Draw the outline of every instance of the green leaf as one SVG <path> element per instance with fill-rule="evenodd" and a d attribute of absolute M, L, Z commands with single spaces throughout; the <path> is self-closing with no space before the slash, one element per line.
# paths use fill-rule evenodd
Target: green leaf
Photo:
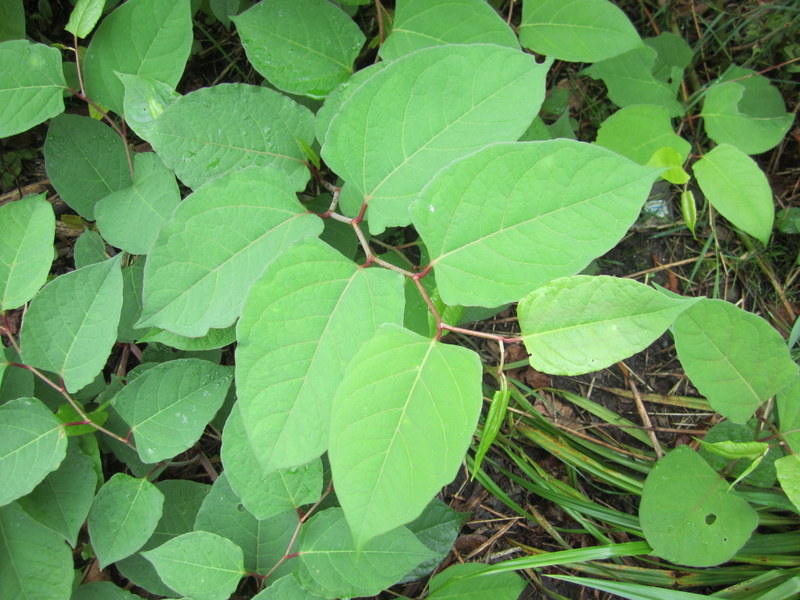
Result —
<path fill-rule="evenodd" d="M 85 229 L 75 242 L 74 251 L 74 257 L 76 270 L 89 265 L 101 263 L 109 258 L 106 251 L 105 242 L 101 236 L 96 232 L 89 229 Z"/>
<path fill-rule="evenodd" d="M 800 457 L 796 454 L 790 454 L 775 461 L 777 476 L 782 488 L 789 499 L 796 508 L 800 511 Z"/>
<path fill-rule="evenodd" d="M 432 578 L 429 584 L 429 600 L 484 600 L 489 597 L 495 600 L 516 600 L 527 585 L 526 581 L 516 573 L 510 572 L 458 580 L 463 576 L 481 572 L 486 569 L 486 565 L 479 563 L 454 564 Z"/>
<path fill-rule="evenodd" d="M 774 209 L 771 189 L 766 176 L 755 161 L 733 146 L 722 144 L 706 154 L 692 166 L 693 172 L 701 189 L 713 206 L 734 225 L 760 240 L 764 245 L 768 244 L 774 220 Z"/>
<path fill-rule="evenodd" d="M 72 547 L 76 547 L 79 531 L 86 518 L 93 501 L 97 480 L 92 459 L 79 450 L 78 442 L 74 440 L 70 444 L 65 458 L 58 468 L 47 476 L 30 494 L 20 499 L 19 504 L 31 516 L 44 525 L 63 536 Z"/>
<path fill-rule="evenodd" d="M 51 121 L 43 150 L 47 172 L 55 189 L 66 203 L 88 221 L 94 221 L 94 208 L 99 200 L 116 191 L 130 186 L 132 182 L 123 142 L 119 136 L 106 125 L 91 118 L 73 114 L 63 114 Z"/>
<path fill-rule="evenodd" d="M 0 506 L 3 506 L 29 493 L 50 473 L 56 469 L 65 457 L 67 448 L 67 437 L 62 425 L 45 405 L 35 398 L 18 398 L 7 402 L 0 407 L 0 481 L 4 482 L 0 490 Z"/>
<path fill-rule="evenodd" d="M 422 48 L 439 45 L 462 43 L 466 44 L 485 43 L 519 49 L 519 44 L 513 31 L 489 4 L 482 0 L 450 0 L 446 3 L 432 3 L 427 0 L 407 0 L 397 3 L 391 33 L 381 46 L 379 52 L 383 60 L 391 61 Z"/>
<path fill-rule="evenodd" d="M 557 277 L 576 274 L 618 242 L 638 217 L 657 172 L 597 146 L 562 139 L 540 142 L 494 144 L 444 168 L 423 190 L 412 211 L 413 220 L 429 251 L 441 297 L 447 304 L 492 307 L 520 299 L 533 289 Z"/>
<path fill-rule="evenodd" d="M 670 85 L 671 89 L 678 90 L 683 76 L 684 69 L 689 66 L 694 55 L 693 50 L 683 38 L 671 32 L 664 32 L 655 37 L 643 39 L 644 43 L 658 53 L 652 71 L 653 77 Z"/>
<path fill-rule="evenodd" d="M 523 5 L 522 19 L 519 29 L 520 41 L 523 46 L 539 53 L 570 62 L 596 62 L 628 51 L 642 43 L 637 32 L 625 14 L 617 7 L 607 0 L 527 0 Z"/>
<path fill-rule="evenodd" d="M 233 489 L 249 512 L 260 520 L 316 501 L 321 497 L 323 481 L 323 468 L 321 459 L 317 459 L 299 467 L 266 472 L 260 466 L 253 444 L 247 438 L 238 403 L 233 407 L 223 431 L 221 456 L 227 477 Z"/>
<path fill-rule="evenodd" d="M 245 575 L 242 550 L 235 544 L 227 539 L 212 533 L 199 531 L 184 534 L 173 539 L 153 550 L 142 553 L 154 566 L 166 584 L 181 594 L 190 596 L 195 600 L 225 600 L 234 592 L 241 577 Z"/>
<path fill-rule="evenodd" d="M 419 517 L 407 525 L 407 529 L 413 533 L 423 544 L 436 553 L 435 557 L 430 558 L 405 575 L 402 581 L 413 581 L 429 575 L 446 557 L 452 548 L 464 523 L 470 518 L 469 514 L 456 511 L 435 497 Z"/>
<path fill-rule="evenodd" d="M 140 600 L 140 596 L 135 595 L 117 586 L 113 583 L 108 581 L 97 581 L 81 585 L 74 590 L 70 600 Z"/>
<path fill-rule="evenodd" d="M 795 453 L 800 452 L 800 375 L 778 394 L 776 400 L 780 429 L 784 440 Z"/>
<path fill-rule="evenodd" d="M 695 198 L 693 192 L 690 190 L 685 190 L 681 192 L 681 211 L 687 227 L 694 237 L 695 235 L 695 229 L 697 218 L 697 210 Z"/>
<path fill-rule="evenodd" d="M 135 328 L 134 325 L 140 317 L 142 308 L 142 296 L 144 269 L 145 259 L 141 257 L 130 265 L 122 268 L 123 288 L 123 301 L 117 335 L 118 341 L 122 343 L 131 343 L 139 339 L 148 330 Z"/>
<path fill-rule="evenodd" d="M 60 114 L 64 111 L 63 93 L 66 85 L 62 71 L 60 52 L 56 49 L 22 40 L 14 40 L 0 43 L 0 138 L 7 137 L 23 132 L 48 119 Z"/>
<path fill-rule="evenodd" d="M 353 73 L 353 64 L 366 38 L 355 22 L 340 9 L 326 0 L 273 0 L 259 3 L 232 20 L 236 25 L 248 58 L 257 71 L 278 88 L 289 93 L 322 98 Z"/>
<path fill-rule="evenodd" d="M 164 111 L 167 107 L 181 97 L 172 87 L 151 77 L 135 75 L 116 73 L 124 87 L 124 99 L 123 103 L 125 119 L 128 125 L 136 134 L 145 139 L 150 139 L 155 121 Z"/>
<path fill-rule="evenodd" d="M 132 254 L 146 254 L 155 242 L 160 230 L 169 219 L 173 211 L 180 201 L 180 194 L 175 177 L 164 165 L 155 153 L 141 153 L 134 156 L 134 172 L 133 185 L 110 194 L 98 202 L 95 207 L 95 217 L 97 225 L 106 241 L 110 244 Z"/>
<path fill-rule="evenodd" d="M 274 167 L 254 167 L 229 173 L 210 182 L 185 199 L 162 230 L 146 262 L 144 284 L 144 308 L 137 327 L 154 326 L 188 337 L 204 336 L 210 328 L 223 328 L 232 325 L 239 315 L 247 291 L 269 263 L 289 246 L 306 237 L 318 235 L 322 228 L 322 220 L 306 212 L 297 199 L 285 174 Z"/>
<path fill-rule="evenodd" d="M 345 518 L 341 509 L 335 508 L 326 510 L 312 517 L 301 530 L 299 561 L 294 576 L 304 589 L 327 598 L 373 596 L 394 583 L 414 567 L 432 556 L 433 552 L 416 539 L 406 528 L 398 528 L 373 539 L 357 550 L 354 544 Z"/>
<path fill-rule="evenodd" d="M 171 458 L 189 448 L 200 438 L 207 424 L 221 407 L 232 379 L 232 368 L 197 359 L 179 359 L 157 365 L 130 382 L 113 399 L 113 406 L 132 429 L 139 457 L 144 463 L 152 463 Z"/>
<path fill-rule="evenodd" d="M 729 560 L 746 542 L 758 523 L 758 515 L 745 500 L 727 491 L 727 482 L 719 475 L 698 455 L 687 447 L 683 446 L 670 452 L 653 467 L 645 482 L 639 512 L 643 532 L 655 555 L 678 564 L 696 567 L 714 566 Z"/>
<path fill-rule="evenodd" d="M 32 372 L 27 369 L 15 367 L 6 364 L 0 367 L 0 405 L 12 399 L 34 396 L 34 377 Z M 21 359 L 12 346 L 5 348 L 0 348 L 0 363 L 7 360 L 7 363 L 22 363 Z"/>
<path fill-rule="evenodd" d="M 87 524 L 92 546 L 102 568 L 135 552 L 150 538 L 162 514 L 164 495 L 151 483 L 146 479 L 138 479 L 122 473 L 116 473 L 98 491 L 88 516 Z"/>
<path fill-rule="evenodd" d="M 274 515 L 267 519 L 259 520 L 244 508 L 228 482 L 224 472 L 214 483 L 197 515 L 194 529 L 213 533 L 229 539 L 242 549 L 245 569 L 249 572 L 265 575 L 287 554 L 293 551 L 291 547 L 296 530 L 300 526 L 298 513 L 293 510 Z M 269 576 L 277 578 L 292 571 L 294 564 L 290 562 L 282 565 Z"/>
<path fill-rule="evenodd" d="M 725 301 L 704 299 L 680 315 L 672 328 L 679 360 L 694 386 L 704 395 L 715 410 L 735 423 L 745 423 L 760 405 L 790 383 L 797 376 L 797 369 L 780 334 L 764 320 Z"/>
<path fill-rule="evenodd" d="M 201 337 L 187 337 L 178 335 L 171 332 L 155 328 L 150 330 L 147 334 L 139 337 L 138 342 L 157 342 L 180 350 L 191 351 L 199 351 L 222 348 L 235 342 L 236 338 L 235 326 L 231 326 L 223 329 L 210 329 L 206 335 Z"/>
<path fill-rule="evenodd" d="M 717 144 L 730 144 L 746 154 L 759 154 L 767 151 L 779 144 L 791 126 L 794 119 L 792 114 L 786 112 L 783 100 L 779 90 L 770 84 L 768 79 L 752 70 L 732 65 L 705 93 L 702 115 L 706 132 Z"/>
<path fill-rule="evenodd" d="M 301 465 L 321 455 L 327 449 L 332 394 L 345 375 L 348 363 L 362 345 L 373 336 L 379 323 L 403 323 L 403 278 L 400 274 L 381 269 L 362 269 L 322 242 L 311 240 L 292 247 L 268 267 L 250 291 L 237 328 L 236 371 L 237 395 L 247 437 L 229 442 L 251 445 L 264 474 L 273 470 Z"/>
<path fill-rule="evenodd" d="M 294 577 L 289 574 L 277 580 L 267 588 L 252 598 L 252 600 L 323 600 L 323 597 L 312 593 L 302 588 Z"/>
<path fill-rule="evenodd" d="M 685 185 L 690 179 L 690 175 L 681 167 L 684 160 L 678 152 L 672 147 L 662 147 L 655 152 L 647 162 L 646 165 L 651 167 L 663 169 L 659 176 L 663 179 L 677 185 Z M 686 218 L 686 214 L 684 211 L 684 217 L 687 221 L 687 227 L 692 231 L 691 220 Z M 685 190 L 681 193 L 687 193 L 692 194 L 691 190 Z"/>
<path fill-rule="evenodd" d="M 556 279 L 536 289 L 519 303 L 518 312 L 522 336 L 533 367 L 542 372 L 565 375 L 577 375 L 606 368 L 644 349 L 661 336 L 680 314 L 699 299 L 676 300 L 634 280 L 603 276 L 578 276 Z"/>
<path fill-rule="evenodd" d="M 28 302 L 45 282 L 53 259 L 53 240 L 55 232 L 55 219 L 52 207 L 45 199 L 45 193 L 0 205 L 0 229 L 3 233 L 0 239 L 0 311 L 17 308 Z"/>
<path fill-rule="evenodd" d="M 192 531 L 197 514 L 203 501 L 209 493 L 211 486 L 186 479 L 173 479 L 156 482 L 156 487 L 164 496 L 163 512 L 152 535 L 137 553 L 117 562 L 116 566 L 122 574 L 136 585 L 156 594 L 171 597 L 177 594 L 164 584 L 151 563 L 142 556 L 141 552 L 155 548 L 175 537 Z"/>
<path fill-rule="evenodd" d="M 105 4 L 105 0 L 78 0 L 73 9 L 65 29 L 67 31 L 74 34 L 78 38 L 84 38 L 91 32 L 102 15 Z"/>
<path fill-rule="evenodd" d="M 25 22 L 25 13 L 23 0 L 6 0 L 0 3 L 0 42 L 25 38 L 26 31 Z"/>
<path fill-rule="evenodd" d="M 119 266 L 121 254 L 114 258 L 61 275 L 46 285 L 33 299 L 25 315 L 21 332 L 22 356 L 26 364 L 59 374 L 64 380 L 68 392 L 74 392 L 89 384 L 103 368 L 115 341 L 122 301 L 122 278 Z"/>
<path fill-rule="evenodd" d="M 72 590 L 73 572 L 73 562 L 71 552 L 61 536 L 29 517 L 16 503 L 0 508 L 0 597 L 9 599 L 34 598 L 38 600 L 63 600 L 69 597 Z M 10 483 L 11 479 L 4 479 L 4 485 Z"/>
<path fill-rule="evenodd" d="M 211 179 L 251 165 L 274 165 L 287 173 L 295 190 L 302 190 L 310 177 L 300 139 L 309 144 L 313 139 L 313 115 L 309 110 L 276 91 L 263 87 L 241 84 L 222 84 L 189 93 L 166 107 L 147 132 L 148 140 L 167 166 L 188 186 L 195 189 Z"/>
<path fill-rule="evenodd" d="M 596 79 L 602 79 L 608 89 L 609 98 L 617 105 L 623 107 L 642 104 L 661 106 L 671 118 L 682 115 L 686 110 L 676 99 L 677 89 L 665 82 L 655 78 L 653 73 L 657 66 L 657 52 L 653 48 L 643 45 L 620 55 L 598 62 L 582 72 Z"/>
<path fill-rule="evenodd" d="M 647 164 L 655 152 L 664 147 L 672 148 L 679 154 L 681 163 L 687 159 L 691 148 L 689 143 L 674 133 L 667 110 L 661 106 L 640 104 L 625 107 L 616 112 L 603 122 L 598 132 L 596 143 L 643 165 Z"/>
<path fill-rule="evenodd" d="M 149 76 L 174 88 L 182 75 L 193 42 L 190 0 L 181 0 L 165 3 L 160 0 L 129 0 L 115 9 L 113 13 L 105 18 L 93 36 L 84 60 L 84 76 L 88 97 L 110 108 L 119 115 L 123 114 L 124 86 L 115 73 Z"/>
<path fill-rule="evenodd" d="M 454 160 L 492 142 L 515 140 L 524 132 L 539 109 L 544 96 L 544 77 L 550 63 L 538 64 L 534 57 L 513 49 L 487 44 L 438 46 L 420 50 L 391 62 L 333 101 L 338 110 L 326 131 L 320 128 L 318 138 L 323 141 L 322 156 L 327 164 L 346 181 L 341 198 L 342 208 L 349 214 L 357 214 L 363 202 L 369 202 L 368 216 L 370 231 L 378 233 L 388 226 L 409 224 L 409 204 L 437 171 Z"/>
<path fill-rule="evenodd" d="M 708 431 L 701 442 L 699 453 L 712 468 L 729 476 L 739 478 L 749 469 L 754 461 L 758 461 L 752 472 L 747 474 L 747 484 L 768 489 L 775 484 L 776 478 L 774 463 L 782 454 L 778 446 L 771 449 L 765 454 L 766 443 L 757 441 L 759 435 L 757 431 L 759 426 L 756 420 L 752 419 L 743 425 L 725 421 L 717 424 Z M 730 465 L 731 461 L 739 458 L 749 459 Z"/>
<path fill-rule="evenodd" d="M 384 325 L 359 351 L 353 359 L 335 396 L 331 419 L 329 456 L 338 498 L 346 515 L 358 547 L 362 547 L 370 539 L 418 517 L 434 495 L 454 477 L 462 461 L 476 425 L 482 402 L 480 362 L 476 354 L 464 348 L 441 344 L 395 325 Z"/>

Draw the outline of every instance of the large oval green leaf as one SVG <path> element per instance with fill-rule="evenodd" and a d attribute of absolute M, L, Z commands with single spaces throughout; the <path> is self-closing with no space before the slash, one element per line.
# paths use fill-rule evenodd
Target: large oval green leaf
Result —
<path fill-rule="evenodd" d="M 442 170 L 422 192 L 412 211 L 413 220 L 429 251 L 441 298 L 446 304 L 493 307 L 522 298 L 535 288 L 555 278 L 578 273 L 592 260 L 612 248 L 636 220 L 659 171 L 638 165 L 610 151 L 593 145 L 561 139 L 541 142 L 495 144 L 473 154 Z"/>
<path fill-rule="evenodd" d="M 342 206 L 349 213 L 357 213 L 363 202 L 369 202 L 368 217 L 371 231 L 380 233 L 385 227 L 409 224 L 408 205 L 436 172 L 452 161 L 492 142 L 516 140 L 524 132 L 539 109 L 544 96 L 544 77 L 550 63 L 538 64 L 534 58 L 517 50 L 489 44 L 447 45 L 423 49 L 391 62 L 349 91 L 344 99 L 337 97 L 338 110 L 324 134 L 322 156 L 328 165 L 347 182 L 342 192 Z"/>
<path fill-rule="evenodd" d="M 128 0 L 117 8 L 101 24 L 94 34 L 83 63 L 87 92 L 89 97 L 122 115 L 124 88 L 116 73 L 150 76 L 174 88 L 180 79 L 190 52 L 193 39 L 190 0 L 176 0 L 170 3 L 159 0 Z"/>
<path fill-rule="evenodd" d="M 797 366 L 791 359 L 787 346 L 778 332 L 763 319 L 722 300 L 703 299 L 680 315 L 672 328 L 679 360 L 690 380 L 716 411 L 736 423 L 745 423 L 760 405 L 792 382 L 797 375 Z"/>
<path fill-rule="evenodd" d="M 0 508 L 0 597 L 10 599 L 34 598 L 38 600 L 64 600 L 71 596 L 73 578 L 73 562 L 71 553 L 62 536 L 40 524 L 28 515 L 16 503 Z"/>
<path fill-rule="evenodd" d="M 455 476 L 474 432 L 482 401 L 480 362 L 476 354 L 464 348 L 441 344 L 395 325 L 383 325 L 373 338 L 363 345 L 350 364 L 334 399 L 331 421 L 329 454 L 337 496 L 345 512 L 357 544 L 360 548 L 369 540 L 418 517 L 434 495 Z"/>
<path fill-rule="evenodd" d="M 525 346 L 530 354 L 530 362 L 537 370 L 552 374 L 575 375 L 603 369 L 644 349 L 664 333 L 678 315 L 698 299 L 678 299 L 667 296 L 649 287 L 632 280 L 603 276 L 574 276 L 555 280 L 535 290 L 520 302 L 518 308 L 519 321 Z"/>
<path fill-rule="evenodd" d="M 165 496 L 146 478 L 138 479 L 123 473 L 117 473 L 108 480 L 97 493 L 87 519 L 88 529 L 92 545 L 102 568 L 135 552 L 150 538 L 161 516 Z"/>
<path fill-rule="evenodd" d="M 46 200 L 44 193 L 0 206 L 0 276 L 0 311 L 17 308 L 30 300 L 46 280 L 53 258 L 53 241 L 55 230 L 55 218 L 52 207 Z"/>
<path fill-rule="evenodd" d="M 24 363 L 60 374 L 69 392 L 74 392 L 89 384 L 102 369 L 115 342 L 122 304 L 122 277 L 119 265 L 121 254 L 114 258 L 61 275 L 45 286 L 33 299 L 25 315 L 21 332 L 21 349 Z"/>
<path fill-rule="evenodd" d="M 61 57 L 58 49 L 22 40 L 14 40 L 0 43 L 0 138 L 7 137 L 23 132 L 38 124 L 63 112 L 64 108 L 63 96 L 66 84 L 62 70 Z"/>
<path fill-rule="evenodd" d="M 173 589 L 196 600 L 226 600 L 234 592 L 241 577 L 245 575 L 242 550 L 228 539 L 209 532 L 197 531 L 178 536 L 155 549 L 142 553 L 152 563 L 166 584 Z"/>
<path fill-rule="evenodd" d="M 489 4 L 482 0 L 450 0 L 438 3 L 427 0 L 400 0 L 396 4 L 392 32 L 380 47 L 380 56 L 385 60 L 393 60 L 420 49 L 436 45 L 486 43 L 518 49 L 519 44 L 513 31 Z"/>
<path fill-rule="evenodd" d="M 0 408 L 0 478 L 3 482 L 0 492 L 0 506 L 5 505 L 31 492 L 46 476 L 57 468 L 66 455 L 67 443 L 67 436 L 61 423 L 46 406 L 34 398 L 18 398 L 5 403 Z"/>
<path fill-rule="evenodd" d="M 132 179 L 123 141 L 112 129 L 97 120 L 74 114 L 64 114 L 51 121 L 43 150 L 47 173 L 53 185 L 63 200 L 89 222 L 95 219 L 94 208 L 99 200 L 116 191 L 131 186 Z"/>
<path fill-rule="evenodd" d="M 354 62 L 365 40 L 365 36 L 353 20 L 339 8 L 326 0 L 271 0 L 258 3 L 238 16 L 233 18 L 248 58 L 258 72 L 278 88 L 289 93 L 306 95 L 317 98 L 322 98 L 352 74 Z"/>
<path fill-rule="evenodd" d="M 268 88 L 242 84 L 222 84 L 189 93 L 166 106 L 163 111 L 144 132 L 156 152 L 186 185 L 194 189 L 211 179 L 251 165 L 273 165 L 288 173 L 294 189 L 302 190 L 310 177 L 301 141 L 309 145 L 313 142 L 313 113 L 282 94 Z"/>
<path fill-rule="evenodd" d="M 526 0 L 523 4 L 523 14 L 519 29 L 520 40 L 523 46 L 541 54 L 572 62 L 594 62 L 623 53 L 641 44 L 639 36 L 627 16 L 616 6 L 607 0 Z"/>
<path fill-rule="evenodd" d="M 675 563 L 695 567 L 706 567 L 720 564 L 728 560 L 745 544 L 758 523 L 758 514 L 746 501 L 728 490 L 728 482 L 711 468 L 699 455 L 684 445 L 672 451 L 656 463 L 645 481 L 639 512 L 643 532 L 655 555 Z"/>
<path fill-rule="evenodd" d="M 710 203 L 729 221 L 766 245 L 771 234 L 774 218 L 774 208 L 771 189 L 766 176 L 754 160 L 733 146 L 723 143 L 706 154 L 692 166 L 698 184 Z"/>
<path fill-rule="evenodd" d="M 229 173 L 210 182 L 185 199 L 162 230 L 146 261 L 144 281 L 143 310 L 137 327 L 156 326 L 183 336 L 202 337 L 212 328 L 224 328 L 232 325 L 239 315 L 247 291 L 269 263 L 288 247 L 306 237 L 319 235 L 323 221 L 307 212 L 299 202 L 286 175 L 274 167 L 252 167 Z"/>
<path fill-rule="evenodd" d="M 263 473 L 304 464 L 319 456 L 327 449 L 332 397 L 346 371 L 348 363 L 364 342 L 371 338 L 381 323 L 403 323 L 403 276 L 381 269 L 363 269 L 319 240 L 311 240 L 290 249 L 265 270 L 263 277 L 251 288 L 237 328 L 236 373 L 237 395 L 246 434 L 238 443 L 250 443 Z"/>
<path fill-rule="evenodd" d="M 188 358 L 165 362 L 149 369 L 125 386 L 113 399 L 114 408 L 127 423 L 131 427 L 140 459 L 145 463 L 152 463 L 170 458 L 191 447 L 201 436 L 206 426 L 222 405 L 231 382 L 233 373 L 231 367 L 219 365 L 204 360 Z"/>
<path fill-rule="evenodd" d="M 304 525 L 300 535 L 299 564 L 294 574 L 295 579 L 305 589 L 326 598 L 374 596 L 394 583 L 420 563 L 433 556 L 434 552 L 426 547 L 406 528 L 398 528 L 373 539 L 358 549 L 354 544 L 345 518 L 341 509 L 332 508 L 315 515 Z"/>

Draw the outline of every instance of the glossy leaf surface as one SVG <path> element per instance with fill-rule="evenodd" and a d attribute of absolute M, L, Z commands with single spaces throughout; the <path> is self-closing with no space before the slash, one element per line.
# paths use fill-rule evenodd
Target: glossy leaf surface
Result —
<path fill-rule="evenodd" d="M 639 165 L 597 146 L 566 140 L 554 140 L 542 142 L 495 144 L 475 153 L 442 170 L 424 190 L 413 207 L 413 220 L 429 251 L 441 298 L 447 304 L 492 307 L 520 299 L 533 289 L 557 277 L 575 274 L 583 269 L 590 261 L 613 247 L 635 221 L 655 179 L 656 171 Z"/>
<path fill-rule="evenodd" d="M 482 400 L 480 385 L 480 364 L 477 355 L 463 348 L 442 344 L 393 325 L 385 325 L 355 356 L 335 396 L 331 420 L 329 456 L 337 493 L 358 546 L 362 547 L 369 540 L 419 516 L 436 492 L 455 476 L 476 425 Z"/>

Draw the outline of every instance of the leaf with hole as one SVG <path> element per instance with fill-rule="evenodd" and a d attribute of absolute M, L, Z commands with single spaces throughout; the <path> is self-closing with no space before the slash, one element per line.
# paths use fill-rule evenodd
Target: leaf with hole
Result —
<path fill-rule="evenodd" d="M 337 98 L 338 111 L 325 132 L 322 158 L 346 183 L 341 195 L 342 207 L 349 214 L 357 214 L 363 202 L 369 202 L 368 216 L 370 231 L 377 234 L 387 227 L 409 224 L 409 205 L 424 185 L 437 171 L 451 162 L 491 142 L 515 140 L 525 131 L 541 105 L 544 95 L 544 77 L 550 63 L 538 64 L 534 58 L 517 50 L 488 44 L 435 46 L 417 51 L 389 63 L 361 82 L 343 99 Z"/>
<path fill-rule="evenodd" d="M 618 242 L 637 218 L 657 174 L 656 170 L 641 166 L 598 146 L 562 139 L 553 141 L 494 144 L 442 169 L 423 190 L 413 207 L 413 221 L 427 247 L 441 297 L 447 304 L 493 307 L 522 298 L 535 288 L 557 277 L 576 274 Z"/>
<path fill-rule="evenodd" d="M 122 278 L 119 266 L 121 255 L 117 257 L 64 274 L 47 284 L 33 299 L 25 315 L 20 336 L 22 355 L 25 363 L 58 374 L 63 378 L 67 391 L 74 392 L 91 383 L 104 366 L 115 341 L 122 302 Z"/>
<path fill-rule="evenodd" d="M 143 311 L 137 327 L 155 326 L 183 336 L 202 337 L 212 328 L 224 328 L 232 325 L 239 315 L 247 291 L 268 264 L 288 247 L 306 237 L 318 235 L 322 229 L 322 220 L 306 212 L 297 199 L 285 174 L 274 167 L 253 167 L 229 173 L 210 182 L 183 200 L 159 235 L 145 265 Z"/>
<path fill-rule="evenodd" d="M 52 207 L 46 200 L 44 194 L 30 196 L 16 202 L 10 202 L 0 206 L 0 231 L 4 232 L 0 240 L 0 312 L 17 308 L 28 302 L 45 282 L 53 259 L 53 243 L 55 231 L 55 219 Z"/>
<path fill-rule="evenodd" d="M 164 496 L 148 479 L 138 479 L 122 473 L 116 473 L 98 491 L 88 516 L 87 523 L 92 546 L 96 554 L 101 568 L 130 555 L 139 550 L 152 534 L 162 514 Z"/>
<path fill-rule="evenodd" d="M 337 494 L 359 549 L 371 539 L 419 516 L 435 494 L 455 476 L 475 429 L 482 402 L 480 383 L 480 363 L 476 354 L 464 348 L 443 344 L 394 325 L 385 325 L 356 353 L 334 398 L 331 420 L 329 457 Z"/>
<path fill-rule="evenodd" d="M 240 579 L 245 575 L 242 550 L 236 544 L 225 538 L 209 532 L 196 531 L 181 535 L 152 550 L 143 553 L 146 559 L 152 563 L 165 583 L 180 594 L 188 595 L 195 600 L 225 600 L 234 592 Z"/>
<path fill-rule="evenodd" d="M 346 374 L 348 363 L 363 344 L 372 337 L 380 323 L 401 323 L 403 316 L 403 276 L 386 270 L 362 269 L 319 240 L 309 240 L 288 250 L 265 270 L 264 274 L 251 288 L 237 328 L 236 371 L 238 401 L 246 435 L 241 439 L 229 438 L 229 443 L 250 445 L 264 474 L 272 470 L 302 465 L 321 455 L 327 449 L 332 394 Z"/>
<path fill-rule="evenodd" d="M 672 451 L 656 463 L 648 475 L 643 489 L 639 515 L 644 534 L 655 555 L 678 564 L 695 567 L 715 566 L 729 560 L 746 542 L 758 523 L 758 514 L 745 500 L 728 491 L 728 483 L 708 465 L 701 457 L 685 445 Z"/>

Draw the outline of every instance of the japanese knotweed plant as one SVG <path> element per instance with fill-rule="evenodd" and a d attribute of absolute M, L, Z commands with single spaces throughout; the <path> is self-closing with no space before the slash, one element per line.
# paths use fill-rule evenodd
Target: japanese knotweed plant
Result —
<path fill-rule="evenodd" d="M 780 430 L 797 428 L 797 371 L 780 336 L 762 319 L 720 300 L 679 297 L 631 280 L 578 274 L 626 235 L 659 175 L 678 180 L 689 150 L 666 127 L 684 108 L 674 99 L 683 68 L 669 45 L 641 39 L 625 16 L 605 0 L 581 0 L 565 15 L 557 1 L 525 1 L 518 35 L 480 0 L 398 1 L 393 32 L 379 47 L 380 62 L 353 72 L 366 38 L 344 8 L 324 0 L 263 0 L 237 15 L 239 2 L 209 2 L 209 8 L 223 21 L 233 20 L 251 65 L 271 85 L 219 84 L 178 95 L 176 91 L 193 44 L 191 1 L 128 0 L 103 16 L 104 1 L 78 1 L 68 24 L 69 43 L 58 48 L 25 40 L 22 2 L 8 3 L 23 22 L 10 19 L 0 46 L 0 136 L 11 136 L 47 122 L 44 156 L 49 179 L 63 201 L 90 225 L 75 245 L 75 269 L 51 277 L 55 212 L 42 194 L 0 206 L 0 305 L 5 351 L 0 392 L 0 596 L 11 598 L 131 598 L 110 583 L 73 586 L 72 545 L 151 593 L 200 600 L 227 599 L 247 575 L 259 580 L 259 599 L 371 596 L 400 581 L 428 576 L 447 553 L 465 517 L 433 498 L 457 474 L 480 418 L 484 369 L 501 377 L 502 365 L 482 365 L 477 352 L 449 343 L 454 333 L 494 339 L 500 346 L 521 339 L 469 329 L 463 321 L 517 301 L 521 335 L 536 369 L 575 375 L 604 368 L 646 347 L 670 327 L 689 378 L 723 416 L 741 424 L 777 393 Z M 652 553 L 688 564 L 724 562 L 756 527 L 755 512 L 700 457 L 684 449 L 666 455 L 643 497 L 641 515 Z M 537 119 L 553 59 L 594 63 L 592 70 L 624 57 L 638 60 L 672 100 L 620 110 L 659 130 L 642 149 L 643 125 L 605 123 L 597 145 L 560 138 L 532 141 L 548 129 Z M 765 242 L 766 183 L 754 197 L 715 195 L 713 189 L 743 188 L 741 177 L 759 178 L 745 153 L 769 148 L 736 146 L 744 122 L 776 144 L 789 120 L 758 113 L 748 81 L 774 95 L 768 84 L 735 71 L 707 89 L 704 117 L 709 136 L 721 144 L 693 165 L 698 183 L 721 214 Z M 515 598 L 525 582 L 511 571 L 482 578 L 480 565 L 457 565 L 430 579 L 428 597 Z M 702 494 L 703 505 L 683 503 L 679 535 L 662 504 L 680 496 L 676 489 Z M 213 485 L 176 478 L 187 459 L 205 466 Z M 669 530 L 694 550 L 702 543 L 716 551 L 695 560 L 663 540 Z M 798 464 L 790 454 L 783 485 L 796 494 Z M 135 153 L 133 132 L 153 149 Z M 65 112 L 64 97 L 90 113 Z M 547 56 L 539 60 L 519 45 Z"/>

